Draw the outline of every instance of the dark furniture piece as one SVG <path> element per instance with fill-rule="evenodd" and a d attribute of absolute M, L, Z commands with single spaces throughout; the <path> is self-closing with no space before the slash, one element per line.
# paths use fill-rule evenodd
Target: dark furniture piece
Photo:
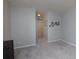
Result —
<path fill-rule="evenodd" d="M 14 59 L 14 53 L 13 44 L 13 40 L 6 40 L 8 41 L 3 41 L 3 59 Z"/>

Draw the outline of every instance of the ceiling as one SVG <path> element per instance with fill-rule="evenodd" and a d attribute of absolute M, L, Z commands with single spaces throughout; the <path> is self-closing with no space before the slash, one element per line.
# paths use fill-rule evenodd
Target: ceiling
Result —
<path fill-rule="evenodd" d="M 76 2 L 75 0 L 8 0 L 11 4 L 12 5 L 24 6 L 29 7 L 40 9 L 49 9 L 47 10 L 51 9 L 50 10 L 62 11 L 67 10 L 72 7 L 75 6 Z"/>

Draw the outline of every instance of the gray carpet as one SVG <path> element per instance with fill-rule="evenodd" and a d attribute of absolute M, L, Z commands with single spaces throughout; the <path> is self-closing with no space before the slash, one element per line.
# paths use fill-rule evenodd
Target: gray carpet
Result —
<path fill-rule="evenodd" d="M 67 44 L 62 41 L 59 41 L 51 43 L 37 44 L 37 46 L 28 47 L 26 48 L 16 49 L 15 52 L 15 59 L 76 59 L 76 48 Z"/>

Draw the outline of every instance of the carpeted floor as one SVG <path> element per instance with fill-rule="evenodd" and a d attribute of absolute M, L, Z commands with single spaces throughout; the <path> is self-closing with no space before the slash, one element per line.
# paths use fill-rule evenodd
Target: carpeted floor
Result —
<path fill-rule="evenodd" d="M 76 47 L 71 46 L 67 44 L 62 41 L 59 41 L 51 43 L 37 44 L 37 46 L 28 47 L 26 48 L 16 49 L 15 52 L 15 59 L 76 59 Z"/>

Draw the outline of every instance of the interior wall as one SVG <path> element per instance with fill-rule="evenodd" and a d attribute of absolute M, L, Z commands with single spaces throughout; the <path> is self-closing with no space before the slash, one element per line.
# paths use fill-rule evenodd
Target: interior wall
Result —
<path fill-rule="evenodd" d="M 61 22 L 61 17 L 60 19 L 59 13 L 54 12 L 50 11 L 46 11 L 46 17 L 45 15 L 46 19 L 46 24 L 48 25 L 45 25 L 46 30 L 44 31 L 48 31 L 46 33 L 47 39 L 48 37 L 48 42 L 52 42 L 57 41 L 61 39 L 61 24 L 59 26 L 49 27 L 49 25 L 50 25 L 52 21 L 58 21 L 56 20 L 60 21 L 60 24 Z"/>
<path fill-rule="evenodd" d="M 62 20 L 62 27 L 61 25 L 62 29 L 62 37 L 63 41 L 64 41 L 70 44 L 75 46 L 76 44 L 76 7 L 73 7 L 73 8 L 66 12 L 67 13 L 62 14 L 62 18 L 61 16 Z"/>
<path fill-rule="evenodd" d="M 10 6 L 7 0 L 3 0 L 3 40 L 11 40 L 11 32 L 10 29 L 11 31 L 10 27 L 11 23 L 10 25 Z"/>
<path fill-rule="evenodd" d="M 11 37 L 14 41 L 14 47 L 17 48 L 24 47 L 32 45 L 35 45 L 36 43 L 36 30 L 35 26 L 36 28 L 35 14 L 35 9 L 31 8 L 28 8 L 20 6 L 12 6 L 11 11 L 11 33 L 12 33 Z"/>

